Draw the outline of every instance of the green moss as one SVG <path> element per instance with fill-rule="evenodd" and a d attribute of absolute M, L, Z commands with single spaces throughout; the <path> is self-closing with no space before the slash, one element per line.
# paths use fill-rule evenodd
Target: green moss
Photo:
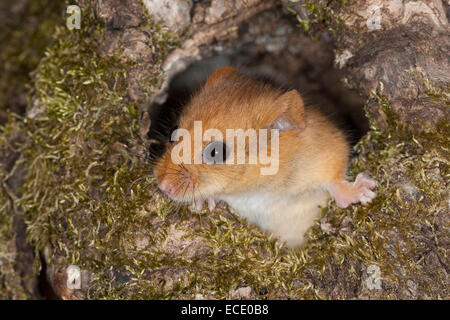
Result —
<path fill-rule="evenodd" d="M 449 171 L 448 151 L 450 128 L 448 119 L 444 119 L 434 128 L 419 132 L 396 125 L 395 116 L 384 98 L 376 96 L 387 116 L 389 126 L 385 132 L 375 128 L 355 147 L 360 156 L 353 161 L 353 174 L 367 169 L 379 183 L 378 196 L 369 208 L 360 207 L 355 213 L 359 228 L 355 242 L 365 252 L 371 252 L 374 263 L 381 267 L 384 279 L 393 286 L 407 288 L 410 280 L 418 285 L 419 297 L 443 297 L 447 296 L 443 274 L 444 267 L 438 261 L 436 265 L 426 265 L 423 260 L 428 257 L 431 248 L 436 247 L 437 260 L 443 261 L 447 259 L 443 243 L 448 236 L 440 223 L 445 223 L 449 185 L 448 175 Z"/>
<path fill-rule="evenodd" d="M 17 168 L 17 165 L 11 167 L 10 161 L 15 157 L 15 153 L 20 150 L 20 134 L 23 129 L 23 125 L 19 122 L 14 121 L 14 117 L 11 113 L 9 116 L 10 121 L 4 126 L 0 128 L 0 299 L 26 299 L 30 297 L 23 285 L 21 277 L 15 268 L 17 254 L 15 246 L 15 232 L 13 223 L 14 215 L 17 214 L 15 203 L 17 197 L 8 185 L 8 180 L 14 173 Z"/>
<path fill-rule="evenodd" d="M 87 297 L 112 299 L 133 298 L 194 298 L 197 294 L 215 298 L 229 298 L 231 289 L 250 285 L 256 298 L 348 298 L 374 295 L 383 298 L 408 298 L 403 291 L 411 280 L 416 284 L 419 297 L 448 297 L 442 268 L 427 261 L 431 241 L 437 256 L 446 262 L 444 232 L 439 226 L 448 197 L 448 149 L 449 121 L 442 122 L 435 130 L 419 133 L 400 127 L 387 101 L 379 94 L 373 94 L 388 117 L 388 129 L 382 131 L 372 122 L 370 132 L 356 147 L 359 156 L 353 160 L 350 173 L 354 177 L 359 171 L 367 171 L 378 183 L 378 195 L 374 202 L 366 207 L 355 205 L 345 210 L 339 209 L 332 202 L 323 212 L 334 231 L 326 233 L 322 231 L 320 221 L 309 231 L 309 240 L 301 250 L 290 250 L 225 210 L 197 214 L 162 197 L 156 190 L 150 163 L 145 160 L 146 144 L 139 135 L 137 107 L 127 99 L 127 69 L 131 65 L 122 59 L 120 53 L 106 57 L 96 54 L 104 29 L 91 18 L 81 31 L 70 31 L 63 27 L 56 28 L 53 45 L 49 47 L 33 76 L 32 105 L 39 113 L 22 124 L 13 118 L 3 130 L 2 139 L 11 135 L 12 127 L 19 126 L 24 134 L 24 140 L 20 145 L 21 159 L 26 165 L 26 175 L 21 197 L 17 202 L 25 212 L 28 238 L 38 252 L 49 251 L 50 264 L 61 265 L 75 264 L 94 273 Z M 160 64 L 174 43 L 164 30 L 149 22 L 148 28 L 159 56 L 151 67 L 155 75 L 142 84 L 151 92 L 158 87 Z M 384 290 L 372 292 L 364 286 L 365 269 L 370 265 L 379 265 Z M 2 213 L 12 210 L 2 193 Z M 11 213 L 0 217 L 6 227 L 10 224 Z M 0 177 L 9 174 L 3 170 Z"/>
<path fill-rule="evenodd" d="M 313 39 L 317 39 L 319 33 L 325 28 L 326 28 L 335 35 L 339 29 L 343 24 L 343 22 L 336 13 L 340 9 L 349 6 L 350 1 L 346 0 L 334 1 L 330 5 L 330 1 L 320 0 L 307 0 L 302 2 L 301 6 L 307 9 L 309 16 L 307 19 L 301 17 L 301 15 L 293 8 L 289 6 L 285 6 L 287 10 L 295 15 L 298 21 L 298 26 L 302 28 L 305 32 L 309 32 Z M 301 0 L 288 0 L 293 4 L 298 2 Z"/>
<path fill-rule="evenodd" d="M 425 88 L 425 93 L 429 98 L 435 102 L 443 105 L 448 109 L 450 106 L 450 84 L 448 83 L 439 86 L 434 83 L 428 78 L 421 73 L 420 72 L 408 71 L 409 74 L 420 80 Z"/>
<path fill-rule="evenodd" d="M 39 0 L 26 2 L 23 9 L 19 9 L 15 12 L 10 12 L 6 11 L 0 32 L 0 41 L 1 45 L 0 54 L 0 73 L 2 76 L 0 79 L 0 117 L 6 117 L 5 110 L 12 110 L 16 112 L 21 112 L 24 104 L 23 98 L 27 85 L 30 81 L 29 73 L 35 69 L 45 50 L 52 38 L 53 30 L 56 25 L 61 23 L 61 12 L 64 1 Z"/>
<path fill-rule="evenodd" d="M 29 298 L 29 294 L 23 286 L 22 279 L 15 269 L 17 255 L 14 242 L 15 237 L 13 225 L 13 218 L 15 213 L 14 202 L 16 197 L 6 182 L 13 174 L 18 165 L 10 169 L 8 164 L 15 156 L 15 152 L 20 151 L 21 146 L 18 141 L 23 140 L 20 136 L 24 129 L 23 123 L 18 117 L 9 111 L 22 114 L 26 103 L 25 98 L 28 84 L 31 80 L 30 72 L 35 69 L 43 55 L 46 48 L 51 41 L 54 27 L 61 22 L 60 12 L 64 2 L 58 1 L 39 0 L 35 1 L 24 2 L 23 7 L 17 6 L 15 11 L 11 12 L 5 10 L 1 16 L 2 20 L 2 26 L 0 33 L 0 124 L 6 123 L 0 130 L 0 259 L 0 299 L 22 299 Z M 8 9 L 13 6 L 5 5 Z"/>
<path fill-rule="evenodd" d="M 14 218 L 9 214 L 12 210 L 10 200 L 6 199 L 4 194 L 0 192 L 0 205 L 1 203 L 0 212 L 0 300 L 13 299 L 25 299 L 29 297 L 21 282 L 21 278 L 14 268 L 16 256 L 13 249 L 14 243 L 14 237 L 12 219 Z"/>
<path fill-rule="evenodd" d="M 27 225 L 27 237 L 39 253 L 50 248 L 49 258 L 58 257 L 57 263 L 72 263 L 100 273 L 111 268 L 136 271 L 137 252 L 127 253 L 120 250 L 131 241 L 126 236 L 134 235 L 138 229 L 149 225 L 145 205 L 149 202 L 152 179 L 148 163 L 142 161 L 146 144 L 139 135 L 139 116 L 134 105 L 127 100 L 127 69 L 133 65 L 123 59 L 120 52 L 108 57 L 98 56 L 96 52 L 104 32 L 103 26 L 94 21 L 92 14 L 87 11 L 84 16 L 83 29 L 70 31 L 63 26 L 57 27 L 54 33 L 54 44 L 50 46 L 33 75 L 33 87 L 30 97 L 36 116 L 26 119 L 26 138 L 22 146 L 21 161 L 26 162 L 27 174 L 22 190 L 23 195 L 18 203 L 25 212 Z M 155 24 L 149 23 L 141 27 L 152 35 L 152 47 L 155 55 L 152 78 L 157 81 L 164 55 L 171 47 L 171 36 Z M 142 84 L 151 92 L 159 83 L 148 80 Z M 98 293 L 94 290 L 93 296 L 99 296 L 106 286 L 101 282 Z M 97 281 L 106 281 L 101 276 Z M 139 267 L 145 264 L 140 260 Z M 127 286 L 129 291 L 133 285 Z"/>

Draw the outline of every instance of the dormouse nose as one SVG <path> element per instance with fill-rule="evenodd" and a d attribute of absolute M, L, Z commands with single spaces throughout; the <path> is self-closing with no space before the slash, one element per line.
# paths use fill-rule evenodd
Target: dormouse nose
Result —
<path fill-rule="evenodd" d="M 169 195 L 173 195 L 175 192 L 175 188 L 173 184 L 169 182 L 166 178 L 164 178 L 158 183 L 158 187 L 165 193 Z"/>

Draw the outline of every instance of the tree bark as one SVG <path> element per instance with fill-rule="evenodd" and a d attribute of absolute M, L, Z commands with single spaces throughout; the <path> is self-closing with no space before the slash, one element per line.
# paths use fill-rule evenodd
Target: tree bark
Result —
<path fill-rule="evenodd" d="M 408 126 L 431 127 L 448 116 L 448 85 L 450 81 L 450 44 L 448 15 L 448 3 L 439 0 L 427 1 L 359 1 L 350 8 L 359 15 L 340 11 L 340 18 L 345 21 L 346 30 L 338 35 L 337 40 L 342 51 L 351 56 L 343 66 L 346 81 L 350 86 L 368 94 L 373 91 L 378 92 L 384 96 L 402 123 Z M 369 104 L 369 111 L 379 124 L 386 124 L 385 115 L 376 101 L 372 100 Z M 442 95 L 441 100 L 429 98 L 433 88 Z"/>

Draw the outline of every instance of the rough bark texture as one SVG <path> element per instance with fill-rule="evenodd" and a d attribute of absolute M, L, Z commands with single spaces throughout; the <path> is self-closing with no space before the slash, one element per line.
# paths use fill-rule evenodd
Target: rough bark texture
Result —
<path fill-rule="evenodd" d="M 443 109 L 441 101 L 432 101 L 427 93 L 430 89 L 427 85 L 427 81 L 431 81 L 436 88 L 443 87 L 447 91 L 450 80 L 450 49 L 449 26 L 447 15 L 447 2 L 438 0 L 430 1 L 399 1 L 371 1 L 357 2 L 352 8 L 359 16 L 342 13 L 341 18 L 345 21 L 346 31 L 339 34 L 338 39 L 341 50 L 348 52 L 353 56 L 347 60 L 344 69 L 346 79 L 349 85 L 363 92 L 379 91 L 387 98 L 394 112 L 399 115 L 401 121 L 409 125 L 413 124 L 420 127 L 434 125 L 448 115 L 448 107 Z M 383 112 L 373 101 L 368 108 L 379 124 L 383 122 Z M 370 10 L 371 6 L 379 11 L 379 28 L 373 23 L 374 9 Z"/>
<path fill-rule="evenodd" d="M 189 1 L 79 0 L 84 24 L 82 31 L 68 31 L 63 27 L 55 29 L 54 41 L 32 77 L 25 123 L 11 118 L 2 129 L 0 171 L 2 186 L 0 197 L 2 241 L 0 248 L 0 288 L 7 288 L 5 298 L 37 297 L 37 277 L 26 280 L 33 264 L 33 248 L 43 256 L 47 266 L 47 277 L 57 297 L 65 299 L 107 298 L 278 298 L 412 298 L 448 298 L 449 199 L 448 110 L 449 47 L 447 5 L 441 1 L 356 1 L 348 5 L 323 6 L 326 1 L 287 1 L 235 0 Z M 236 63 L 249 70 L 253 69 L 277 75 L 281 81 L 309 91 L 326 109 L 338 110 L 360 130 L 367 130 L 361 102 L 366 100 L 371 129 L 356 147 L 358 155 L 352 162 L 351 175 L 366 169 L 379 183 L 377 200 L 370 206 L 340 210 L 331 203 L 320 222 L 310 231 L 308 244 L 301 250 L 290 251 L 235 216 L 223 204 L 212 213 L 193 214 L 186 208 L 176 206 L 159 194 L 149 171 L 150 163 L 145 157 L 149 144 L 146 133 L 154 118 L 139 117 L 157 107 L 163 110 L 171 104 L 170 81 L 192 64 L 211 55 L 221 55 L 221 63 Z M 67 287 L 67 269 L 72 263 L 81 267 L 82 288 L 74 290 Z M 380 7 L 380 24 L 374 23 L 370 4 Z M 12 109 L 10 94 L 0 101 L 2 110 Z M 339 84 L 340 78 L 360 94 L 361 98 Z M 188 76 L 187 80 L 200 83 L 202 79 Z M 29 244 L 24 242 L 24 220 Z M 310 28 L 311 35 L 304 34 L 302 28 Z M 332 70 L 333 59 L 340 70 Z"/>

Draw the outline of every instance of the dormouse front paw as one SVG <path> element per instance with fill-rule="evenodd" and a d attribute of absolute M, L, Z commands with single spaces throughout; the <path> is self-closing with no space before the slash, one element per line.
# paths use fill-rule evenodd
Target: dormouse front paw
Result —
<path fill-rule="evenodd" d="M 370 202 L 375 198 L 376 194 L 376 193 L 371 190 L 375 188 L 376 182 L 363 174 L 364 173 L 359 173 L 357 176 L 353 185 L 356 191 L 355 191 L 357 195 L 358 201 L 362 203 L 362 204 L 366 204 Z"/>
<path fill-rule="evenodd" d="M 366 204 L 372 201 L 373 198 L 375 198 L 376 194 L 372 189 L 374 189 L 376 185 L 375 181 L 369 178 L 362 173 L 359 173 L 353 183 L 350 183 L 346 181 L 336 182 L 332 183 L 328 188 L 331 195 L 335 200 L 338 207 L 342 208 L 346 208 L 351 204 L 361 202 L 362 204 Z"/>

